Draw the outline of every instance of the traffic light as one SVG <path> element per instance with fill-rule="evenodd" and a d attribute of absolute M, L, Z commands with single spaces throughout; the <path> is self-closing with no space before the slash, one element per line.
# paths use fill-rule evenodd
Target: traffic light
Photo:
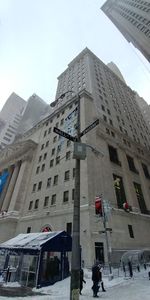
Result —
<path fill-rule="evenodd" d="M 95 214 L 98 215 L 102 216 L 102 201 L 101 197 L 97 196 L 95 198 Z"/>

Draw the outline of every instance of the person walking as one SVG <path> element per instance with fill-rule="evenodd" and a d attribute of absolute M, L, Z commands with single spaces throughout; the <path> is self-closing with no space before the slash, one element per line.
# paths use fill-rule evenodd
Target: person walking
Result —
<path fill-rule="evenodd" d="M 97 262 L 93 265 L 92 270 L 92 278 L 93 284 L 92 288 L 93 292 L 93 297 L 98 297 L 98 294 L 97 296 L 99 289 L 99 284 L 101 277 L 99 266 L 99 262 Z"/>
<path fill-rule="evenodd" d="M 83 282 L 86 283 L 86 281 L 84 279 L 84 273 L 83 269 L 80 269 L 80 295 L 82 295 L 81 290 L 82 292 L 83 286 Z"/>
<path fill-rule="evenodd" d="M 102 274 L 103 268 L 100 264 L 99 266 L 100 278 L 101 287 L 103 292 L 107 292 L 106 291 L 104 287 L 104 284 L 102 278 Z"/>

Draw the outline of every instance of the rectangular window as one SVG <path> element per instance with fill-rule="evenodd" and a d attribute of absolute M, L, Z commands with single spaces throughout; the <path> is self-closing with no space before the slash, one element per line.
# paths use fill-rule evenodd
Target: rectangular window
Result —
<path fill-rule="evenodd" d="M 51 205 L 55 205 L 56 203 L 56 194 L 53 194 L 51 200 Z"/>
<path fill-rule="evenodd" d="M 115 191 L 116 195 L 118 208 L 123 209 L 123 203 L 127 202 L 126 201 L 126 197 L 124 188 L 123 183 L 122 177 L 121 177 L 117 175 L 113 174 L 114 184 Z"/>
<path fill-rule="evenodd" d="M 53 143 L 55 143 L 57 141 L 57 137 L 56 135 L 53 139 Z"/>
<path fill-rule="evenodd" d="M 72 233 L 72 223 L 70 222 L 68 223 L 66 223 L 66 231 L 70 236 Z"/>
<path fill-rule="evenodd" d="M 38 184 L 38 190 L 41 190 L 42 185 L 42 181 L 41 180 Z"/>
<path fill-rule="evenodd" d="M 75 194 L 75 189 L 72 189 L 72 199 L 74 202 Z"/>
<path fill-rule="evenodd" d="M 67 152 L 66 153 L 66 160 L 69 160 L 71 156 L 71 152 L 69 151 Z"/>
<path fill-rule="evenodd" d="M 60 125 L 63 125 L 64 123 L 64 119 L 61 119 Z"/>
<path fill-rule="evenodd" d="M 56 159 L 56 165 L 60 163 L 60 156 L 57 156 Z"/>
<path fill-rule="evenodd" d="M 51 132 L 51 126 L 48 130 L 48 134 L 52 133 Z"/>
<path fill-rule="evenodd" d="M 129 169 L 133 172 L 138 173 L 138 171 L 136 170 L 133 158 L 127 155 L 126 158 L 127 156 L 128 166 L 129 164 Z"/>
<path fill-rule="evenodd" d="M 49 145 L 49 141 L 47 141 L 45 147 L 48 147 Z"/>
<path fill-rule="evenodd" d="M 33 186 L 32 192 L 35 192 L 36 188 L 36 182 Z"/>
<path fill-rule="evenodd" d="M 54 159 L 50 160 L 50 168 L 53 167 L 54 161 Z"/>
<path fill-rule="evenodd" d="M 46 160 L 47 154 L 48 153 L 44 153 L 43 161 L 44 160 Z"/>
<path fill-rule="evenodd" d="M 135 182 L 133 182 L 134 184 L 134 186 L 137 198 L 141 212 L 141 213 L 145 214 L 149 214 L 148 210 L 147 209 L 146 204 L 144 199 L 143 194 L 141 187 L 141 185 Z"/>
<path fill-rule="evenodd" d="M 117 149 L 112 146 L 108 146 L 109 150 L 109 152 L 110 160 L 115 163 L 119 165 L 121 165 L 120 160 L 119 162 L 118 156 Z"/>
<path fill-rule="evenodd" d="M 65 203 L 69 201 L 69 191 L 64 191 L 63 198 L 63 202 Z"/>
<path fill-rule="evenodd" d="M 65 172 L 64 177 L 64 181 L 68 181 L 70 176 L 70 171 L 69 170 Z"/>
<path fill-rule="evenodd" d="M 30 201 L 28 210 L 31 210 L 33 207 L 33 201 Z"/>
<path fill-rule="evenodd" d="M 38 209 L 39 203 L 39 199 L 36 199 L 35 202 L 34 209 Z"/>
<path fill-rule="evenodd" d="M 38 166 L 36 170 L 36 174 L 38 174 L 39 173 L 40 167 Z"/>
<path fill-rule="evenodd" d="M 55 153 L 55 148 L 53 148 L 51 154 L 52 155 L 56 154 Z"/>
<path fill-rule="evenodd" d="M 51 177 L 47 179 L 47 187 L 48 189 L 51 185 Z"/>
<path fill-rule="evenodd" d="M 42 164 L 41 171 L 42 173 L 45 169 L 45 164 Z"/>
<path fill-rule="evenodd" d="M 41 150 L 44 149 L 44 144 L 41 145 Z"/>
<path fill-rule="evenodd" d="M 39 156 L 39 163 L 42 159 L 42 156 Z"/>
<path fill-rule="evenodd" d="M 49 202 L 49 197 L 47 195 L 44 200 L 44 207 L 47 207 Z"/>
<path fill-rule="evenodd" d="M 73 168 L 73 178 L 75 178 L 75 168 Z"/>
<path fill-rule="evenodd" d="M 149 171 L 147 167 L 144 163 L 142 163 L 142 167 L 146 178 L 150 179 L 150 176 Z"/>
<path fill-rule="evenodd" d="M 128 227 L 130 238 L 134 238 L 134 235 L 132 225 L 128 225 Z"/>
<path fill-rule="evenodd" d="M 30 233 L 31 231 L 31 227 L 27 227 L 27 233 Z"/>
<path fill-rule="evenodd" d="M 45 130 L 44 133 L 44 138 L 46 136 L 47 132 L 47 130 Z"/>
<path fill-rule="evenodd" d="M 58 145 L 57 149 L 57 153 L 59 153 L 61 150 L 61 145 Z"/>
<path fill-rule="evenodd" d="M 67 140 L 67 146 L 68 148 L 71 144 L 71 141 L 69 140 Z"/>
<path fill-rule="evenodd" d="M 55 174 L 54 179 L 53 185 L 57 185 L 58 183 L 58 175 L 56 175 Z"/>

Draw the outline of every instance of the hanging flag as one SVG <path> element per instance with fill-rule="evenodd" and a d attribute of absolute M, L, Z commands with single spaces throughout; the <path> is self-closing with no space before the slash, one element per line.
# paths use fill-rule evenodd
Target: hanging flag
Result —
<path fill-rule="evenodd" d="M 4 171 L 0 177 L 0 193 L 1 193 L 6 182 L 7 178 L 9 174 L 8 171 Z"/>

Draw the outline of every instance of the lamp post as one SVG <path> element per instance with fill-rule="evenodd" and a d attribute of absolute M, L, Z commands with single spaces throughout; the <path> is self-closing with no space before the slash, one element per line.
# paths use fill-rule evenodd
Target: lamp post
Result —
<path fill-rule="evenodd" d="M 75 175 L 75 194 L 73 212 L 73 222 L 72 243 L 72 250 L 71 267 L 71 271 L 70 292 L 70 300 L 79 300 L 79 296 L 80 278 L 80 158 L 76 158 Z M 80 135 L 80 97 L 78 93 L 77 95 L 77 125 L 77 131 L 76 140 L 79 144 L 81 140 Z M 55 107 L 60 99 L 63 99 L 67 93 L 71 92 L 72 93 L 74 91 L 67 91 L 60 96 L 60 97 L 50 104 L 51 107 Z"/>

